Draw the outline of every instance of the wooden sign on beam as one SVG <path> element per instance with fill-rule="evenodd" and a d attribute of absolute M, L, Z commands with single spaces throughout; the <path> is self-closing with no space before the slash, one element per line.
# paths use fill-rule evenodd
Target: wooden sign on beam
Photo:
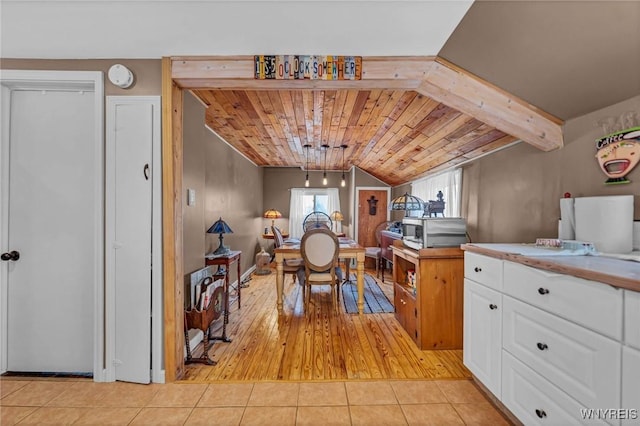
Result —
<path fill-rule="evenodd" d="M 271 79 L 283 80 L 287 79 L 334 80 L 361 80 L 362 72 L 362 57 L 356 56 L 282 55 L 254 55 L 254 78 L 262 80 Z"/>

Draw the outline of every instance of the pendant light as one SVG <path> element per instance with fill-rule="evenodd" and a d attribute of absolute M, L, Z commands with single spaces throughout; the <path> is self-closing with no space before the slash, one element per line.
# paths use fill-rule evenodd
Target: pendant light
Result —
<path fill-rule="evenodd" d="M 310 182 L 309 181 L 309 172 L 308 174 L 309 166 L 309 149 L 311 146 L 310 144 L 304 144 L 305 152 L 306 170 L 305 187 L 309 187 Z"/>
<path fill-rule="evenodd" d="M 326 169 L 327 167 L 327 162 L 326 157 L 329 146 L 328 144 L 323 144 L 322 147 L 324 150 L 324 167 L 322 184 L 326 186 L 328 182 L 327 177 Z"/>
<path fill-rule="evenodd" d="M 340 147 L 342 148 L 342 173 L 341 186 L 344 187 L 346 186 L 345 169 L 345 167 L 344 154 L 347 147 L 347 145 L 346 144 L 342 144 Z"/>

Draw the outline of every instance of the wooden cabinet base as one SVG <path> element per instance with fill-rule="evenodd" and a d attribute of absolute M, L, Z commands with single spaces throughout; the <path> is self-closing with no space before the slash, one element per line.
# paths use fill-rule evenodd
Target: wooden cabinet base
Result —
<path fill-rule="evenodd" d="M 407 248 L 398 239 L 393 246 L 393 264 L 394 296 L 396 311 L 396 317 L 421 350 L 462 349 L 463 337 L 463 288 L 464 266 L 463 251 L 456 247 L 414 250 Z"/>

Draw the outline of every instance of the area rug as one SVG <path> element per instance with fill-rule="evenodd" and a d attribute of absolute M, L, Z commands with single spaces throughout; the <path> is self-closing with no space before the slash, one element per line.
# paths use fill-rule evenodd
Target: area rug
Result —
<path fill-rule="evenodd" d="M 364 299 L 364 313 L 387 313 L 394 312 L 394 307 L 373 277 L 365 272 Z M 357 314 L 357 287 L 355 274 L 350 274 L 350 280 L 342 284 L 342 297 L 345 309 L 347 313 L 353 314 Z"/>

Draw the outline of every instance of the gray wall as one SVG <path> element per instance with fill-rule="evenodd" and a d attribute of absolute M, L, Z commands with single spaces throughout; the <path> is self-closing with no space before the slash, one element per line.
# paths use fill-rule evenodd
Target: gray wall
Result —
<path fill-rule="evenodd" d="M 618 116 L 625 111 L 640 111 L 640 95 L 629 100 L 589 114 L 567 121 L 564 127 L 565 146 L 561 149 L 546 153 L 538 150 L 525 143 L 521 143 L 475 161 L 464 167 L 462 211 L 467 220 L 472 242 L 533 242 L 540 237 L 557 237 L 557 221 L 560 217 L 559 200 L 566 191 L 574 197 L 635 194 L 635 220 L 640 219 L 640 165 L 627 175 L 631 183 L 618 185 L 603 185 L 607 178 L 600 169 L 595 157 L 595 140 L 603 136 L 603 130 L 595 124 L 606 116 Z"/>
<path fill-rule="evenodd" d="M 232 228 L 233 234 L 224 234 L 224 243 L 232 249 L 242 251 L 242 273 L 255 264 L 255 255 L 258 251 L 261 242 L 263 203 L 263 169 L 257 167 L 226 144 L 204 126 L 204 107 L 189 93 L 185 91 L 184 102 L 183 189 L 184 193 L 183 208 L 183 227 L 184 231 L 183 250 L 185 275 L 205 265 L 204 255 L 218 248 L 218 234 L 206 234 L 207 229 L 220 217 Z M 196 202 L 194 206 L 187 206 L 187 189 L 196 189 Z"/>

